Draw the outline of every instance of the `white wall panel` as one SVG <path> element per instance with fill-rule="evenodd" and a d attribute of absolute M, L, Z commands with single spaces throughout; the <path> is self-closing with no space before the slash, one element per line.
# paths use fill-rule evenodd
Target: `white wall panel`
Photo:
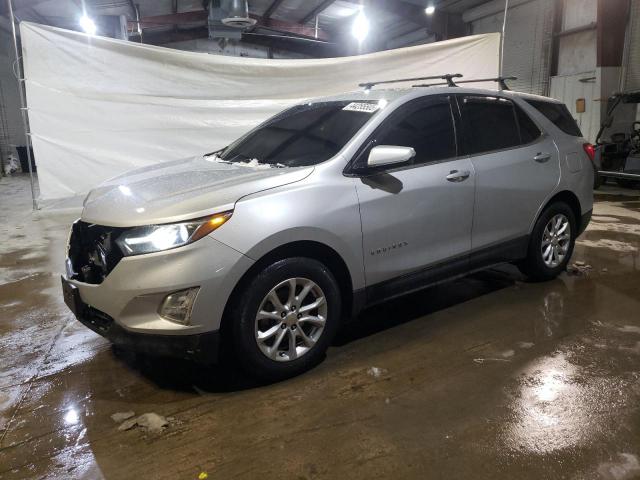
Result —
<path fill-rule="evenodd" d="M 79 196 L 103 181 L 131 169 L 214 151 L 228 144 L 268 117 L 307 98 L 353 91 L 360 82 L 440 74 L 447 71 L 462 71 L 472 78 L 495 76 L 498 70 L 499 34 L 471 36 L 415 47 L 379 52 L 361 56 L 326 59 L 255 59 L 189 52 L 99 37 L 21 22 L 26 88 L 34 151 L 37 156 L 41 199 L 52 199 Z"/>
<path fill-rule="evenodd" d="M 592 142 L 595 140 L 600 124 L 600 104 L 596 100 L 596 93 L 598 89 L 596 78 L 596 70 L 574 75 L 552 77 L 549 96 L 564 102 L 567 106 L 572 115 L 576 120 L 585 138 Z M 579 99 L 585 99 L 585 103 L 586 109 L 584 113 L 577 113 L 576 108 L 576 101 Z"/>
<path fill-rule="evenodd" d="M 597 34 L 595 29 L 593 30 L 584 31 L 561 37 L 559 41 L 558 70 L 558 75 L 569 75 L 578 74 L 585 71 L 590 71 L 595 69 L 597 65 Z"/>

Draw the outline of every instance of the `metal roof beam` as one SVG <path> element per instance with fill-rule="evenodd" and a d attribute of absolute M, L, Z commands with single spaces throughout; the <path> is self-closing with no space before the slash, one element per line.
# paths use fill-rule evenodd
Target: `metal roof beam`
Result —
<path fill-rule="evenodd" d="M 284 0 L 274 0 L 265 11 L 263 15 L 261 16 L 265 19 L 269 19 L 273 13 L 277 10 Z"/>
<path fill-rule="evenodd" d="M 180 25 L 185 26 L 191 25 L 195 28 L 176 32 L 145 32 L 143 36 L 144 43 L 159 44 L 188 39 L 207 38 L 202 28 L 196 28 L 207 21 L 208 15 L 206 10 L 145 17 L 140 19 L 140 28 L 147 29 L 155 27 Z M 277 32 L 310 39 L 315 39 L 316 29 L 295 23 L 274 19 L 266 19 L 262 16 L 250 14 L 257 22 L 254 28 L 264 27 Z M 318 29 L 317 40 L 328 41 L 328 35 L 324 30 Z M 137 22 L 129 20 L 129 28 L 137 28 Z M 151 34 L 151 41 L 147 40 Z"/>
<path fill-rule="evenodd" d="M 461 15 L 454 14 L 450 14 L 437 10 L 431 15 L 426 15 L 424 7 L 400 0 L 369 0 L 364 8 L 369 7 L 395 15 L 408 22 L 426 27 L 428 31 L 442 38 L 452 38 L 464 35 L 466 33 L 462 23 Z M 359 3 L 359 0 L 347 0 L 353 3 Z"/>
<path fill-rule="evenodd" d="M 336 1 L 334 0 L 324 0 L 310 12 L 298 22 L 304 24 L 315 18 L 319 14 L 325 10 Z"/>

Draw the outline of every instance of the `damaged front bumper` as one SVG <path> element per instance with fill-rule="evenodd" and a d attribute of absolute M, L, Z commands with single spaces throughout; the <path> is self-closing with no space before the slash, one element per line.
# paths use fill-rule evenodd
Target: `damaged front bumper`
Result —
<path fill-rule="evenodd" d="M 220 336 L 218 331 L 187 335 L 167 335 L 131 332 L 120 326 L 108 315 L 90 306 L 82 301 L 78 288 L 65 278 L 61 277 L 63 293 L 65 302 L 80 322 L 95 332 L 121 347 L 152 355 L 186 359 L 205 364 L 211 364 L 217 362 L 220 343 Z"/>

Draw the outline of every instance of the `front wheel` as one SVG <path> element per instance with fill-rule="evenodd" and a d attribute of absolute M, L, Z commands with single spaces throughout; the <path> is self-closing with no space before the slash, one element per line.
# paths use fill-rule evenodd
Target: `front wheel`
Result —
<path fill-rule="evenodd" d="M 543 281 L 555 278 L 565 269 L 573 252 L 577 230 L 575 216 L 571 208 L 566 203 L 558 202 L 549 206 L 540 216 L 535 225 L 530 238 L 527 256 L 519 266 L 520 270 L 533 281 Z"/>
<path fill-rule="evenodd" d="M 340 292 L 335 279 L 327 267 L 314 259 L 297 257 L 280 260 L 268 266 L 258 273 L 245 284 L 235 299 L 235 307 L 232 311 L 233 337 L 237 359 L 248 373 L 261 379 L 269 381 L 279 380 L 300 374 L 312 367 L 321 360 L 336 332 L 340 320 L 341 304 Z"/>

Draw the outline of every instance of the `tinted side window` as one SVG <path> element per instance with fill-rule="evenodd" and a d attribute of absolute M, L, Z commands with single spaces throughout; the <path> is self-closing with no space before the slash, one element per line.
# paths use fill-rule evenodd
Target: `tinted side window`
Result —
<path fill-rule="evenodd" d="M 515 107 L 519 125 L 522 144 L 527 144 L 532 142 L 538 138 L 543 134 L 538 127 L 522 109 L 516 105 Z"/>
<path fill-rule="evenodd" d="M 461 100 L 461 108 L 463 129 L 465 138 L 466 153 L 474 154 L 514 147 L 520 144 L 520 136 L 517 125 L 513 103 L 506 99 L 487 96 L 463 96 Z"/>
<path fill-rule="evenodd" d="M 395 114 L 386 122 L 380 135 L 376 136 L 376 145 L 391 145 L 412 147 L 417 151 L 412 163 L 425 163 L 455 157 L 456 153 L 456 147 L 455 132 L 450 104 L 448 98 L 434 99 L 419 107 L 410 107 Z"/>
<path fill-rule="evenodd" d="M 561 130 L 569 135 L 581 137 L 582 134 L 576 122 L 565 105 L 560 103 L 555 103 L 543 101 L 529 100 L 525 100 Z"/>

